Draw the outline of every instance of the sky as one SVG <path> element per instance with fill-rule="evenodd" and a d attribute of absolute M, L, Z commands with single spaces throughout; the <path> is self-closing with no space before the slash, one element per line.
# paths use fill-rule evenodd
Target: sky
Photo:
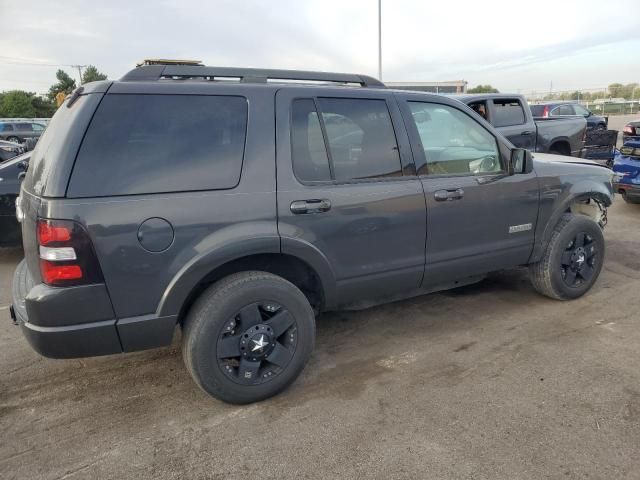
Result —
<path fill-rule="evenodd" d="M 378 76 L 378 0 L 212 0 L 199 2 L 186 0 L 93 0 L 0 0 L 0 91 L 16 89 L 45 93 L 54 82 L 57 68 L 62 68 L 77 79 L 79 73 L 69 65 L 93 65 L 113 79 L 119 78 L 143 58 L 182 58 L 202 60 L 207 65 L 243 67 L 283 68 L 361 73 Z M 612 83 L 640 82 L 640 0 L 587 0 L 485 1 L 382 0 L 382 76 L 384 81 L 426 81 L 467 80 L 470 86 L 489 83 L 504 92 L 554 91 L 603 88 Z"/>

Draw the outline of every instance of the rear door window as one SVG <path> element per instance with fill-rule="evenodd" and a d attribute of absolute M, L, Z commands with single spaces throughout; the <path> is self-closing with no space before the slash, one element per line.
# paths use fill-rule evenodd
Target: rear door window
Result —
<path fill-rule="evenodd" d="M 233 188 L 239 182 L 243 160 L 247 123 L 247 100 L 243 97 L 227 96 L 177 95 L 138 95 L 113 94 L 105 96 L 91 122 L 77 157 L 68 190 L 69 197 L 106 196 L 225 189 Z"/>
<path fill-rule="evenodd" d="M 525 113 L 522 105 L 518 99 L 495 99 L 493 102 L 493 124 L 497 127 L 503 127 L 517 125 L 521 125 L 525 123 Z"/>
<path fill-rule="evenodd" d="M 292 104 L 291 131 L 293 166 L 297 179 L 308 182 L 319 181 L 349 182 L 354 180 L 377 179 L 402 175 L 401 163 L 394 130 L 386 101 L 377 99 L 324 98 L 314 99 L 295 99 Z"/>
<path fill-rule="evenodd" d="M 403 175 L 402 171 L 398 147 L 389 111 L 385 100 L 369 99 L 320 98 L 318 100 L 326 130 L 327 141 L 336 181 L 346 181 L 362 179 L 376 179 Z"/>

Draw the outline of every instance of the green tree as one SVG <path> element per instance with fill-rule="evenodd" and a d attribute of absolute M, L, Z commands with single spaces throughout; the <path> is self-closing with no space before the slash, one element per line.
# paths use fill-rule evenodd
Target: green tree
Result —
<path fill-rule="evenodd" d="M 613 83 L 608 86 L 609 95 L 614 98 L 623 96 L 624 85 L 623 85 L 619 83 Z"/>
<path fill-rule="evenodd" d="M 499 90 L 495 88 L 488 84 L 486 85 L 479 85 L 473 88 L 468 90 L 468 93 L 499 93 Z"/>
<path fill-rule="evenodd" d="M 54 101 L 56 96 L 60 91 L 66 94 L 70 94 L 76 87 L 76 82 L 66 72 L 62 70 L 58 70 L 56 73 L 57 83 L 51 86 L 47 95 L 50 100 Z"/>
<path fill-rule="evenodd" d="M 3 92 L 0 101 L 0 117 L 14 118 L 17 117 L 26 117 L 28 118 L 36 116 L 36 110 L 32 104 L 32 100 L 35 94 L 17 90 Z"/>
<path fill-rule="evenodd" d="M 89 65 L 84 72 L 82 76 L 81 83 L 83 84 L 95 81 L 106 80 L 108 76 L 98 71 L 98 70 L 95 66 Z"/>
<path fill-rule="evenodd" d="M 0 93 L 0 117 L 13 118 L 47 118 L 52 116 L 56 109 L 54 103 L 47 99 L 30 92 L 15 90 Z"/>
<path fill-rule="evenodd" d="M 54 102 L 45 97 L 34 95 L 31 102 L 36 112 L 35 117 L 40 118 L 48 118 L 52 117 L 55 112 L 57 108 Z"/>

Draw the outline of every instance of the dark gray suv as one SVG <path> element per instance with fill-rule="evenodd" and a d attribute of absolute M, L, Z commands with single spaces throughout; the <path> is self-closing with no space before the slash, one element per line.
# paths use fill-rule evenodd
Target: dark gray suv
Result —
<path fill-rule="evenodd" d="M 26 258 L 14 275 L 12 312 L 34 349 L 48 357 L 62 358 L 119 353 L 169 345 L 178 326 L 182 328 L 184 361 L 201 389 L 227 402 L 246 403 L 271 397 L 294 381 L 312 353 L 317 312 L 356 308 L 477 282 L 492 271 L 528 264 L 534 288 L 555 299 L 578 298 L 592 287 L 602 267 L 606 247 L 601 230 L 613 197 L 610 171 L 589 161 L 530 153 L 514 147 L 492 127 L 459 101 L 429 94 L 388 90 L 374 79 L 358 75 L 153 64 L 135 69 L 119 80 L 86 84 L 66 99 L 33 152 L 17 204 Z"/>

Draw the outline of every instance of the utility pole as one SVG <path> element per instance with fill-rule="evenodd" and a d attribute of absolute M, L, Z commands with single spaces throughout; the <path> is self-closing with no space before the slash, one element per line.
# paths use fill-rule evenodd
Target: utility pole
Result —
<path fill-rule="evenodd" d="M 87 67 L 87 65 L 71 65 L 72 68 L 76 68 L 78 69 L 79 77 L 79 81 L 78 85 L 81 85 L 82 83 L 82 69 Z"/>
<path fill-rule="evenodd" d="M 378 77 L 381 82 L 382 80 L 382 25 L 381 16 L 382 4 L 382 0 L 378 0 Z"/>

